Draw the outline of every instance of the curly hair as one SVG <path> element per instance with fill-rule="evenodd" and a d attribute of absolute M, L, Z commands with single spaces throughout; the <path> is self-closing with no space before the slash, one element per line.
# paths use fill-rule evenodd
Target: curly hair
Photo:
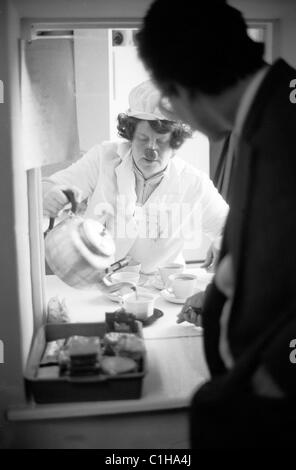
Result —
<path fill-rule="evenodd" d="M 147 120 L 151 128 L 156 132 L 160 134 L 171 132 L 171 135 L 169 144 L 172 149 L 178 149 L 184 142 L 187 138 L 192 137 L 192 131 L 190 127 L 180 121 L 158 120 Z M 118 135 L 130 141 L 134 140 L 133 139 L 136 128 L 139 122 L 144 120 L 129 116 L 124 113 L 120 113 L 117 118 L 118 123 L 117 125 Z"/>

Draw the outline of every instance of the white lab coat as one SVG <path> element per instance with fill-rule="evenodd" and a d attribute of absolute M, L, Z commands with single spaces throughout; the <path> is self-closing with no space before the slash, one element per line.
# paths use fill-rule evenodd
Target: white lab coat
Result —
<path fill-rule="evenodd" d="M 82 190 L 84 198 L 89 198 L 85 217 L 96 218 L 102 216 L 104 209 L 114 214 L 108 220 L 107 225 L 114 235 L 116 247 L 115 260 L 119 260 L 129 253 L 137 261 L 141 263 L 143 272 L 154 272 L 161 264 L 183 261 L 182 252 L 184 246 L 195 248 L 201 240 L 201 234 L 206 233 L 212 240 L 220 235 L 224 225 L 228 210 L 228 206 L 205 173 L 199 171 L 179 158 L 177 154 L 172 158 L 161 182 L 142 207 L 138 207 L 130 142 L 105 142 L 93 147 L 78 161 L 69 167 L 51 176 L 50 180 L 58 184 L 76 186 Z"/>

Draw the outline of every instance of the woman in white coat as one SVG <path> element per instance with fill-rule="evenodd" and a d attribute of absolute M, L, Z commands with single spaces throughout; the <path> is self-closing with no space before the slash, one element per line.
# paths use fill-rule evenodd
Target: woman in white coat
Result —
<path fill-rule="evenodd" d="M 78 161 L 67 168 L 43 180 L 43 208 L 45 216 L 55 217 L 68 202 L 63 192 L 64 189 L 73 189 L 76 195 L 88 200 L 85 216 L 102 219 L 113 234 L 116 246 L 115 261 L 128 255 L 142 265 L 142 272 L 148 273 L 154 271 L 161 265 L 173 262 L 182 262 L 182 252 L 185 246 L 197 247 L 204 232 L 213 240 L 221 235 L 228 210 L 228 206 L 213 185 L 207 175 L 178 158 L 178 149 L 191 133 L 187 125 L 179 122 L 168 121 L 158 108 L 159 94 L 150 81 L 141 84 L 131 91 L 129 98 L 130 107 L 127 113 L 118 116 L 118 132 L 125 140 L 114 142 L 105 142 L 92 148 Z"/>

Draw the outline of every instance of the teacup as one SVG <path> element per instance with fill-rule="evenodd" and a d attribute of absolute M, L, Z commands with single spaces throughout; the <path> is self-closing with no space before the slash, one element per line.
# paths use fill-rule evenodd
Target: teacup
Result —
<path fill-rule="evenodd" d="M 136 284 L 139 282 L 140 277 L 139 273 L 135 272 L 126 271 L 122 272 L 119 272 L 112 274 L 111 278 L 112 282 L 127 282 L 131 283 Z"/>
<path fill-rule="evenodd" d="M 197 276 L 195 275 L 183 273 L 184 274 L 175 274 L 169 276 L 168 285 L 173 292 L 176 298 L 185 299 L 193 295 L 196 291 Z"/>
<path fill-rule="evenodd" d="M 158 267 L 160 275 L 164 285 L 165 287 L 167 283 L 170 275 L 182 273 L 184 269 L 184 265 L 182 264 L 175 263 L 171 263 L 166 265 Z"/>
<path fill-rule="evenodd" d="M 137 319 L 141 320 L 145 320 L 149 316 L 153 315 L 154 303 L 155 297 L 150 294 L 138 294 L 138 296 L 134 293 L 124 296 L 124 307 L 127 313 L 133 313 Z"/>

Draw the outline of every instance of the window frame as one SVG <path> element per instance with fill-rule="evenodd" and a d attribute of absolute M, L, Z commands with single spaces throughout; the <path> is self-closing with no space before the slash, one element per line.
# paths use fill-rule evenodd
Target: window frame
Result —
<path fill-rule="evenodd" d="M 41 213 L 41 202 L 40 166 L 27 171 L 28 195 L 29 224 L 30 238 L 30 254 L 34 319 L 34 326 L 36 327 L 44 322 L 46 315 L 45 274 L 44 264 L 41 259 L 44 259 L 44 244 L 40 221 Z M 73 19 L 58 19 L 46 20 L 25 18 L 21 20 L 21 32 L 22 44 L 26 41 L 30 42 L 36 39 L 40 39 L 42 32 L 56 32 L 51 38 L 61 37 L 65 37 L 65 31 L 77 29 L 132 29 L 139 28 L 142 22 L 141 18 L 97 18 L 91 19 L 87 18 Z M 257 28 L 264 29 L 266 35 L 266 39 L 265 43 L 266 47 L 265 57 L 268 62 L 272 62 L 277 54 L 277 50 L 279 26 L 279 20 L 259 19 L 248 19 L 247 24 L 248 28 Z M 198 260 L 189 260 L 190 265 Z M 48 39 L 48 35 L 43 37 Z"/>
<path fill-rule="evenodd" d="M 268 63 L 272 63 L 278 53 L 277 47 L 278 47 L 279 23 L 279 21 L 275 19 L 248 19 L 247 22 L 247 28 L 259 29 L 263 30 L 265 38 L 264 37 L 265 51 L 265 59 Z"/>

